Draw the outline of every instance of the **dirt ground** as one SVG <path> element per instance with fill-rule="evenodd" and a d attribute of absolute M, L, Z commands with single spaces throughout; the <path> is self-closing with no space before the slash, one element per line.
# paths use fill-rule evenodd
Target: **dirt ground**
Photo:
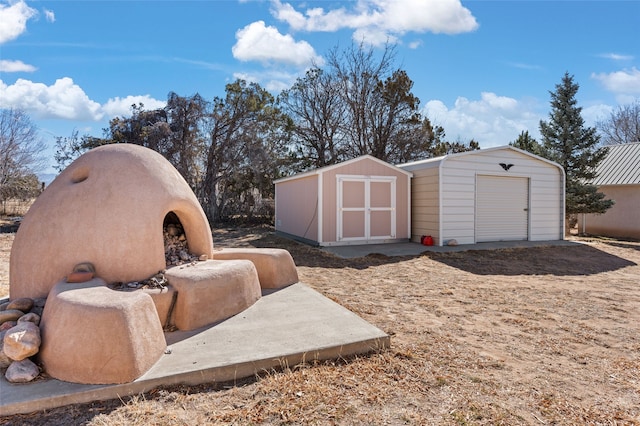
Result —
<path fill-rule="evenodd" d="M 434 424 L 459 425 L 584 425 L 640 425 L 640 243 L 601 239 L 579 239 L 575 246 L 477 251 L 409 257 L 388 257 L 378 254 L 356 259 L 341 259 L 322 251 L 275 236 L 270 227 L 214 231 L 216 246 L 284 247 L 292 253 L 302 281 L 391 335 L 391 349 L 351 359 L 273 370 L 238 383 L 210 384 L 194 387 L 174 386 L 119 400 L 71 406 L 27 415 L 0 417 L 0 424 L 182 425 L 209 424 L 429 425 Z M 0 295 L 8 292 L 8 257 L 13 235 L 0 235 Z"/>

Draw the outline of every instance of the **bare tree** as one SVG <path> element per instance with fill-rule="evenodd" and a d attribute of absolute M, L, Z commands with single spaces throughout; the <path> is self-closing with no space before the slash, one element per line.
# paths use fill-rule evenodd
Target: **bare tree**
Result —
<path fill-rule="evenodd" d="M 640 142 L 640 100 L 636 100 L 635 102 L 624 106 L 620 106 L 611 112 L 609 118 L 598 122 L 596 126 L 601 136 L 601 140 L 604 145 L 609 145 L 631 143 Z"/>
<path fill-rule="evenodd" d="M 419 111 L 420 100 L 411 92 L 414 83 L 403 69 L 392 69 L 396 53 L 394 46 L 388 45 L 379 53 L 371 47 L 367 48 L 361 44 L 352 46 L 342 51 L 334 48 L 328 55 L 328 72 L 337 88 L 337 94 L 343 105 L 344 116 L 340 128 L 347 157 L 351 158 L 361 155 L 368 154 L 385 161 L 396 163 L 427 157 L 433 140 L 433 133 L 429 133 L 429 126 L 425 125 L 425 119 Z"/>
<path fill-rule="evenodd" d="M 170 131 L 171 152 L 166 155 L 193 189 L 197 192 L 204 172 L 202 158 L 206 148 L 202 130 L 202 125 L 207 112 L 208 104 L 199 94 L 188 97 L 182 97 L 172 92 L 168 96 L 167 106 L 164 108 L 167 113 Z"/>
<path fill-rule="evenodd" d="M 42 154 L 45 149 L 45 144 L 39 136 L 37 127 L 32 122 L 30 118 L 24 111 L 16 109 L 1 109 L 0 114 L 0 200 L 16 197 L 20 198 L 33 196 L 39 188 L 37 178 L 34 179 L 35 174 L 43 168 Z"/>
<path fill-rule="evenodd" d="M 283 142 L 278 143 L 277 138 L 284 137 L 283 130 L 286 120 L 276 106 L 274 97 L 256 83 L 247 84 L 244 80 L 239 80 L 227 85 L 225 98 L 215 98 L 210 116 L 209 122 L 204 181 L 200 193 L 201 202 L 210 222 L 219 222 L 231 215 L 232 212 L 239 213 L 247 203 L 252 204 L 252 198 L 264 189 L 266 184 L 270 189 L 276 169 L 274 156 L 278 154 L 271 148 L 287 144 Z"/>
<path fill-rule="evenodd" d="M 293 132 L 299 155 L 302 161 L 301 169 L 321 167 L 339 162 L 344 157 L 345 139 L 342 130 L 345 126 L 345 106 L 336 79 L 318 67 L 308 70 L 304 77 L 298 79 L 291 89 L 283 91 L 280 97 L 280 102 L 293 121 Z"/>

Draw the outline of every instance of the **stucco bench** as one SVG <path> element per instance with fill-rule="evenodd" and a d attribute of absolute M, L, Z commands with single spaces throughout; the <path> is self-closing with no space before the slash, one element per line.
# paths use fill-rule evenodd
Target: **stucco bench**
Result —
<path fill-rule="evenodd" d="M 41 320 L 42 344 L 39 355 L 47 374 L 59 380 L 88 384 L 111 384 L 131 382 L 147 371 L 161 356 L 166 348 L 166 342 L 154 302 L 149 294 L 140 291 L 125 292 L 109 289 L 101 278 L 95 278 L 83 283 L 68 283 L 64 280 L 56 284 L 50 291 Z"/>
<path fill-rule="evenodd" d="M 208 260 L 189 266 L 179 266 L 168 269 L 165 273 L 165 277 L 169 283 L 177 292 L 177 297 L 173 312 L 173 322 L 179 330 L 193 330 L 228 318 L 239 313 L 253 304 L 261 297 L 261 290 L 255 266 L 249 260 L 232 260 L 228 261 Z"/>
<path fill-rule="evenodd" d="M 255 266 L 257 270 L 261 288 L 266 289 L 278 289 L 298 282 L 299 280 L 296 267 L 292 257 L 288 251 L 283 249 L 269 248 L 224 248 L 213 251 L 213 259 L 222 260 L 243 259 L 250 260 Z"/>

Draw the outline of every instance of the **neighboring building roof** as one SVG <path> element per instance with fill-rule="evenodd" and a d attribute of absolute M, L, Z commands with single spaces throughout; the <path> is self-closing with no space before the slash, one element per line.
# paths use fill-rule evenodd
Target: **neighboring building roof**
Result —
<path fill-rule="evenodd" d="M 608 146 L 609 150 L 607 155 L 597 168 L 597 176 L 592 183 L 595 185 L 619 185 L 640 184 L 640 142 L 636 143 L 632 143 L 615 145 Z"/>

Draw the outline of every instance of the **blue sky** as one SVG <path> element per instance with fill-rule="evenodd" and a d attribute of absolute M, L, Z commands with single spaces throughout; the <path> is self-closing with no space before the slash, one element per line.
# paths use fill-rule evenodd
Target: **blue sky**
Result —
<path fill-rule="evenodd" d="M 33 1 L 0 0 L 0 107 L 25 109 L 39 129 L 53 156 L 54 136 L 68 137 L 74 131 L 99 137 L 111 118 L 129 115 L 131 104 L 141 102 L 149 109 L 162 107 L 171 91 L 186 97 L 198 93 L 208 99 L 224 95 L 224 85 L 238 78 L 257 82 L 276 95 L 304 73 L 313 61 L 319 64 L 330 49 L 363 40 L 375 47 L 388 40 L 397 44 L 396 66 L 405 70 L 414 82 L 413 92 L 421 101 L 421 108 L 434 124 L 443 126 L 449 140 L 477 140 L 483 148 L 508 144 L 524 129 L 537 138 L 539 120 L 548 118 L 550 96 L 566 71 L 573 75 L 580 88 L 577 98 L 588 126 L 607 116 L 613 108 L 640 99 L 640 1 L 544 1 L 372 0 L 338 1 L 235 0 Z"/>

